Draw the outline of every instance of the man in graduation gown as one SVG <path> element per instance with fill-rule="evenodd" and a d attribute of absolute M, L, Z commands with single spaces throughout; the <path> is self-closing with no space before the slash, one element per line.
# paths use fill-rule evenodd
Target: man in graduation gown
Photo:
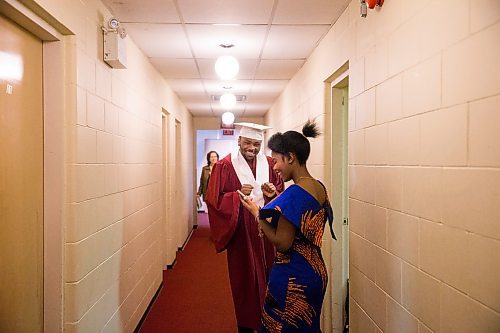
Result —
<path fill-rule="evenodd" d="M 275 250 L 271 243 L 265 238 L 260 237 L 255 219 L 248 210 L 243 208 L 240 202 L 238 190 L 249 196 L 262 207 L 281 191 L 284 186 L 282 179 L 273 169 L 272 159 L 261 152 L 261 144 L 263 140 L 263 130 L 270 127 L 248 123 L 239 123 L 242 127 L 238 141 L 239 149 L 217 162 L 213 168 L 206 195 L 212 239 L 217 252 L 227 250 L 227 258 L 229 275 L 238 328 L 238 332 L 252 332 L 260 327 L 260 319 L 270 270 L 274 260 Z"/>

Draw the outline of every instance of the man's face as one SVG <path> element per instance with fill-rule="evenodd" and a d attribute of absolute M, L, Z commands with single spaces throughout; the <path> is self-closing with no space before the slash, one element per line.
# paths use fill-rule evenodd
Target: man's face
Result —
<path fill-rule="evenodd" d="M 242 155 L 245 159 L 246 160 L 250 162 L 254 160 L 255 156 L 257 155 L 260 150 L 261 145 L 261 141 L 244 137 L 239 137 L 238 142 L 239 148 L 240 146 L 240 151 Z"/>

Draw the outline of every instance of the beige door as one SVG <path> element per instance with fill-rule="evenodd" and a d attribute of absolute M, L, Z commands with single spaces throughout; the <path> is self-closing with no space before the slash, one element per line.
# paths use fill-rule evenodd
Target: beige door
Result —
<path fill-rule="evenodd" d="M 15 24 L 0 16 L 0 242 L 0 332 L 43 332 L 43 120 L 42 97 L 42 42 Z"/>

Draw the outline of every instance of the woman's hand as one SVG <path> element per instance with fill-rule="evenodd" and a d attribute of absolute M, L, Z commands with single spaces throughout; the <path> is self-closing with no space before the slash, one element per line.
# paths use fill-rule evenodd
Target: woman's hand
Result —
<path fill-rule="evenodd" d="M 245 208 L 249 210 L 251 214 L 255 217 L 257 217 L 259 213 L 259 208 L 256 203 L 254 203 L 248 195 L 246 195 L 241 191 L 237 191 L 239 195 L 240 201 Z"/>

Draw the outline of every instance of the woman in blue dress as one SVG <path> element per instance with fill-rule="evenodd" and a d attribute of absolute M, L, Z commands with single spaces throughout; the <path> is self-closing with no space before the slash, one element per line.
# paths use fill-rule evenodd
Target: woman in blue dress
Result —
<path fill-rule="evenodd" d="M 276 258 L 271 271 L 262 315 L 261 332 L 293 332 L 320 333 L 320 315 L 328 279 L 326 267 L 321 252 L 322 238 L 326 222 L 329 221 L 330 232 L 335 239 L 332 228 L 333 214 L 324 185 L 312 177 L 308 171 L 306 163 L 310 153 L 310 144 L 307 137 L 317 137 L 319 132 L 315 123 L 308 121 L 304 126 L 301 133 L 294 131 L 274 134 L 267 143 L 272 152 L 271 157 L 275 163 L 274 169 L 286 182 L 292 180 L 294 184 L 290 186 L 266 206 L 260 208 L 247 197 L 241 194 L 240 201 L 256 218 L 260 230 L 276 247 Z M 270 193 L 274 190 L 271 185 L 265 184 L 262 189 Z"/>

